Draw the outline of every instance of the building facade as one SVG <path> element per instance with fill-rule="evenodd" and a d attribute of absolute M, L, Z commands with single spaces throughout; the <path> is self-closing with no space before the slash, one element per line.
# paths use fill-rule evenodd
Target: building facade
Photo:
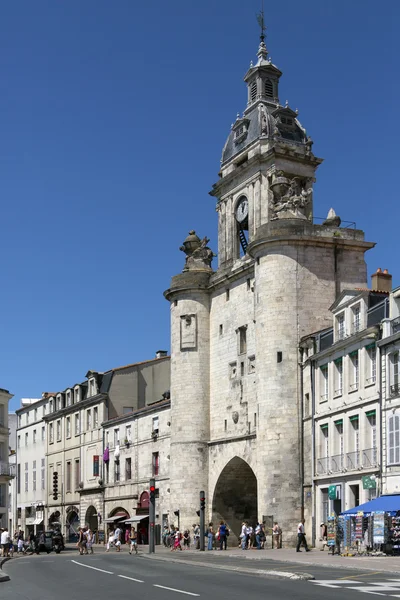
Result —
<path fill-rule="evenodd" d="M 313 218 L 313 185 L 316 171 L 322 160 L 312 152 L 313 142 L 299 121 L 297 112 L 279 102 L 279 80 L 282 73 L 269 59 L 262 35 L 256 63 L 251 65 L 244 78 L 247 86 L 247 105 L 242 116 L 238 115 L 224 147 L 218 181 L 212 188 L 218 215 L 218 269 L 213 271 L 211 265 L 213 255 L 206 238 L 200 240 L 192 230 L 181 248 L 187 256 L 183 272 L 173 278 L 165 295 L 171 306 L 171 509 L 179 507 L 184 528 L 192 524 L 199 504 L 199 492 L 204 489 L 207 500 L 207 518 L 217 521 L 221 518 L 228 522 L 234 536 L 238 536 L 243 518 L 254 523 L 261 518 L 269 523 L 276 519 L 282 524 L 284 542 L 292 542 L 296 534 L 297 523 L 305 511 L 302 457 L 302 422 L 299 395 L 301 375 L 298 350 L 301 337 L 331 326 L 330 306 L 345 289 L 366 288 L 367 275 L 364 253 L 375 244 L 366 242 L 362 230 L 339 227 L 341 221 L 332 211 L 324 223 L 315 225 Z"/>
<path fill-rule="evenodd" d="M 41 399 L 21 399 L 21 408 L 16 411 L 17 425 L 16 461 L 17 465 L 16 490 L 16 528 L 20 529 L 27 535 L 44 530 L 44 514 L 47 497 L 46 474 L 46 430 L 44 418 L 48 409 L 48 396 L 45 392 Z"/>
<path fill-rule="evenodd" d="M 327 522 L 328 516 L 339 513 L 376 497 L 381 476 L 381 436 L 380 353 L 378 344 L 381 337 L 382 321 L 388 314 L 389 281 L 383 285 L 378 273 L 373 276 L 372 290 L 344 290 L 331 307 L 332 327 L 303 338 L 300 345 L 300 354 L 303 370 L 301 396 L 302 400 L 304 452 L 304 489 L 306 517 L 310 523 L 314 523 L 313 540 L 318 539 L 318 524 Z"/>
<path fill-rule="evenodd" d="M 380 386 L 382 397 L 382 472 L 381 489 L 382 493 L 400 493 L 400 382 L 399 378 L 400 356 L 400 288 L 396 288 L 390 295 L 389 304 L 389 318 L 384 321 L 382 329 L 383 334 L 379 344 L 381 356 L 381 375 Z"/>
<path fill-rule="evenodd" d="M 9 485 L 11 481 L 15 476 L 15 472 L 9 462 L 9 437 L 8 414 L 8 406 L 9 400 L 13 397 L 8 390 L 2 389 L 0 387 L 0 527 L 9 527 L 8 519 L 9 503 Z"/>
<path fill-rule="evenodd" d="M 99 531 L 110 516 L 107 511 L 113 512 L 113 501 L 106 505 L 106 496 L 114 497 L 110 489 L 114 483 L 114 472 L 109 473 L 110 463 L 106 458 L 115 448 L 115 441 L 107 426 L 108 422 L 134 415 L 158 401 L 169 388 L 169 357 L 162 351 L 158 358 L 110 370 L 104 373 L 89 371 L 84 381 L 49 397 L 49 410 L 44 418 L 47 428 L 47 484 L 46 521 L 49 527 L 61 526 L 67 540 L 76 540 L 77 527 L 90 523 L 94 530 Z M 127 512 L 129 517 L 134 515 L 132 501 Z M 124 489 L 117 486 L 119 491 Z"/>

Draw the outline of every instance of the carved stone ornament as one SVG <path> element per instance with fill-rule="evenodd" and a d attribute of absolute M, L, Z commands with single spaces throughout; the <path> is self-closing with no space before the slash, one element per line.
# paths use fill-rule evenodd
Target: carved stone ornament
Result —
<path fill-rule="evenodd" d="M 201 240 L 192 229 L 180 248 L 186 255 L 186 262 L 183 271 L 194 270 L 203 270 L 210 271 L 212 270 L 211 265 L 213 257 L 216 256 L 208 246 L 209 238 L 205 237 Z"/>
<path fill-rule="evenodd" d="M 273 196 L 271 199 L 270 206 L 274 214 L 273 218 L 290 218 L 307 219 L 306 210 L 312 199 L 312 179 L 305 180 L 299 177 L 295 176 L 291 178 L 287 177 L 282 171 L 275 171 L 272 176 L 272 180 L 270 186 Z"/>
<path fill-rule="evenodd" d="M 235 410 L 232 414 L 232 418 L 234 423 L 237 424 L 239 419 L 239 413 L 236 411 Z"/>

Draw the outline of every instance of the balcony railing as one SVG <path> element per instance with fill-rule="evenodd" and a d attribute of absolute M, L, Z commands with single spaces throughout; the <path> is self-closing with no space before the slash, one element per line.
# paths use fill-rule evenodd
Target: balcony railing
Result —
<path fill-rule="evenodd" d="M 316 474 L 318 475 L 327 474 L 329 469 L 329 457 L 323 457 L 325 458 L 321 458 L 317 459 L 316 464 Z"/>
<path fill-rule="evenodd" d="M 371 448 L 362 451 L 362 466 L 365 468 L 373 467 L 377 466 L 378 462 L 378 455 L 377 448 Z"/>
<path fill-rule="evenodd" d="M 359 468 L 361 463 L 360 462 L 360 452 L 358 451 L 354 451 L 356 452 L 347 453 L 347 464 L 346 466 L 348 470 L 355 470 Z"/>
<path fill-rule="evenodd" d="M 356 451 L 345 454 L 334 455 L 330 457 L 325 457 L 316 459 L 316 475 L 328 475 L 341 472 L 372 468 L 378 466 L 378 452 L 377 448 L 371 448 L 360 451 Z"/>
<path fill-rule="evenodd" d="M 340 455 L 335 455 L 331 457 L 330 458 L 330 471 L 333 473 L 341 472 L 343 470 L 344 466 L 345 458 L 344 454 L 338 454 Z"/>
<path fill-rule="evenodd" d="M 399 383 L 395 383 L 395 384 L 390 385 L 390 397 L 394 397 L 400 395 L 400 385 Z"/>
<path fill-rule="evenodd" d="M 15 477 L 15 465 L 9 465 L 8 463 L 4 462 L 0 462 L 0 476 L 13 477 Z"/>
<path fill-rule="evenodd" d="M 391 321 L 391 330 L 392 336 L 400 331 L 400 317 L 397 317 Z"/>

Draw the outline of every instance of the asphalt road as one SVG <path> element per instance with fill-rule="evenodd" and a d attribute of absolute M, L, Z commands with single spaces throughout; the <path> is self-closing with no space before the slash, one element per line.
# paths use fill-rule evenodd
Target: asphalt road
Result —
<path fill-rule="evenodd" d="M 400 597 L 400 578 L 391 577 L 388 573 L 363 572 L 315 567 L 306 568 L 317 577 L 315 581 L 296 581 L 256 575 L 256 570 L 266 566 L 257 565 L 239 564 L 237 559 L 205 559 L 211 562 L 209 566 L 200 566 L 188 559 L 185 564 L 156 560 L 145 555 L 131 556 L 125 553 L 102 553 L 85 556 L 68 553 L 23 557 L 7 562 L 3 568 L 12 581 L 0 584 L 0 597 L 21 600 L 81 600 L 85 598 L 96 598 L 96 600 L 129 599 L 135 594 L 144 600 L 179 600 L 186 596 L 215 600 L 242 600 L 261 599 L 280 600 L 284 598 L 315 600 L 337 600 L 338 595 L 349 600 L 360 600 L 360 592 L 376 594 L 389 597 Z M 276 570 L 299 571 L 299 565 L 285 563 L 284 567 L 274 564 L 267 567 Z M 246 568 L 247 573 L 212 568 L 213 564 Z"/>

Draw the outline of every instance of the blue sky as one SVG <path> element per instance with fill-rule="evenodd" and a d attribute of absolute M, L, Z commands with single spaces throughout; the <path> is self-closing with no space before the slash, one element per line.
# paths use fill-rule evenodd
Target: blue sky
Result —
<path fill-rule="evenodd" d="M 258 31 L 255 16 L 260 3 L 256 0 L 151 1 L 111 0 L 23 0 L 0 3 L 1 223 L 1 302 L 0 386 L 16 394 L 10 408 L 15 409 L 21 397 L 39 397 L 43 391 L 57 391 L 84 379 L 87 369 L 102 370 L 153 357 L 157 349 L 169 349 L 169 306 L 163 296 L 172 276 L 182 269 L 185 257 L 178 249 L 190 228 L 211 238 L 210 246 L 217 251 L 215 200 L 207 194 L 217 179 L 221 150 L 237 112 L 244 110 L 246 95 L 243 77 L 258 48 Z M 400 17 L 400 3 L 395 0 L 352 2 L 341 0 L 290 0 L 266 4 L 267 46 L 274 63 L 283 71 L 279 98 L 300 111 L 299 118 L 315 141 L 314 152 L 326 160 L 319 169 L 314 198 L 315 215 L 324 217 L 332 205 L 344 220 L 355 221 L 378 246 L 368 254 L 369 274 L 379 266 L 393 273 L 395 286 L 400 284 L 400 270 L 397 247 L 400 212 L 397 179 L 399 124 L 397 107 L 399 94 L 397 25 Z"/>

